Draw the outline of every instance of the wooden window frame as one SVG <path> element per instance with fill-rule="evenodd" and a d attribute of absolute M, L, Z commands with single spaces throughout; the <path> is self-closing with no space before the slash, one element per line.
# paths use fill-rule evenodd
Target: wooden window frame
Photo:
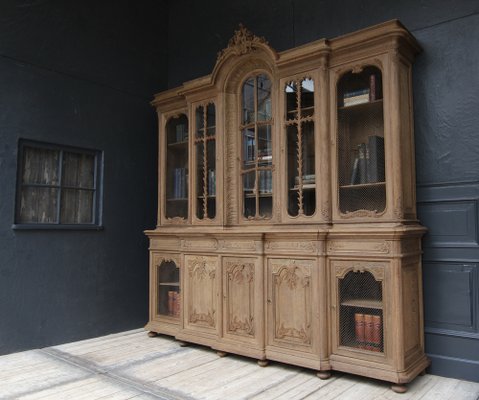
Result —
<path fill-rule="evenodd" d="M 72 230 L 99 230 L 103 229 L 102 222 L 102 204 L 103 182 L 103 152 L 99 150 L 89 149 L 57 144 L 24 139 L 19 140 L 17 159 L 17 171 L 15 209 L 13 229 L 20 230 L 49 229 Z M 48 150 L 59 151 L 59 157 L 58 165 L 59 171 L 59 184 L 39 184 L 38 186 L 54 188 L 58 189 L 58 199 L 56 209 L 57 217 L 57 221 L 45 223 L 39 222 L 19 222 L 19 211 L 21 198 L 22 188 L 26 186 L 37 186 L 36 184 L 23 184 L 24 160 L 24 153 L 26 147 Z M 84 155 L 90 155 L 94 157 L 94 169 L 93 188 L 90 190 L 93 192 L 92 215 L 92 223 L 61 223 L 60 213 L 62 202 L 62 189 L 79 187 L 66 187 L 62 182 L 63 162 L 63 155 L 65 152 L 78 153 Z"/>

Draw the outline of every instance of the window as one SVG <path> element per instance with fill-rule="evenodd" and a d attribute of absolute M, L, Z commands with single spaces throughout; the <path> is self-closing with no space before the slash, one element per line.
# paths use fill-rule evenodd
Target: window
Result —
<path fill-rule="evenodd" d="M 20 141 L 19 148 L 19 157 L 15 227 L 65 227 L 97 227 L 100 223 L 100 212 L 99 208 L 101 180 L 101 152 L 29 141 Z"/>

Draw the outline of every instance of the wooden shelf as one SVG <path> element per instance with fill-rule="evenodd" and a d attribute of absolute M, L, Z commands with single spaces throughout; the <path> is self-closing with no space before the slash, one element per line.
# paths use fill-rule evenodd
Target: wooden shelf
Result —
<path fill-rule="evenodd" d="M 168 147 L 183 147 L 187 146 L 188 142 L 188 140 L 184 140 L 186 141 L 176 142 L 168 143 Z"/>
<path fill-rule="evenodd" d="M 340 189 L 360 189 L 377 188 L 385 186 L 385 182 L 375 182 L 371 183 L 358 184 L 350 185 L 344 185 L 340 186 Z"/>
<path fill-rule="evenodd" d="M 316 184 L 303 184 L 302 187 L 303 190 L 311 190 L 316 188 Z M 290 191 L 297 191 L 299 190 L 299 186 L 295 186 L 292 188 L 290 188 Z"/>
<path fill-rule="evenodd" d="M 171 286 L 178 287 L 180 286 L 179 282 L 161 282 L 160 281 L 159 286 Z"/>
<path fill-rule="evenodd" d="M 340 302 L 341 306 L 359 307 L 364 308 L 378 309 L 381 310 L 383 309 L 383 305 L 381 301 L 372 299 L 351 299 Z"/>
<path fill-rule="evenodd" d="M 382 106 L 383 100 L 384 99 L 377 99 L 379 100 L 370 101 L 358 104 L 351 105 L 347 106 L 340 106 L 338 107 L 338 111 L 345 112 L 354 112 L 358 111 L 362 113 L 368 108 L 375 108 L 381 106 Z"/>
<path fill-rule="evenodd" d="M 167 198 L 166 201 L 169 202 L 181 202 L 188 201 L 188 198 Z"/>

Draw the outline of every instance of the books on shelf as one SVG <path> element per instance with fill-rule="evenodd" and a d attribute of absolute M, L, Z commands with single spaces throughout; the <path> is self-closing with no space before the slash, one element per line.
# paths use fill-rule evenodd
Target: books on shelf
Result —
<path fill-rule="evenodd" d="M 350 106 L 364 103 L 368 103 L 370 100 L 370 89 L 368 88 L 366 89 L 357 90 L 345 93 L 343 97 L 343 106 L 346 107 Z"/>
<path fill-rule="evenodd" d="M 354 316 L 355 340 L 359 348 L 367 350 L 380 352 L 382 345 L 382 319 L 380 315 L 375 315 L 359 313 L 355 313 Z"/>
<path fill-rule="evenodd" d="M 182 199 L 187 197 L 187 186 L 188 176 L 186 168 L 174 168 L 173 173 L 173 199 Z"/>
<path fill-rule="evenodd" d="M 168 315 L 170 316 L 179 317 L 180 313 L 180 303 L 181 305 L 180 298 L 180 293 L 176 291 L 168 291 Z"/>
<path fill-rule="evenodd" d="M 359 144 L 357 150 L 357 157 L 354 159 L 351 171 L 350 185 L 370 183 L 384 182 L 385 178 L 384 140 L 384 137 L 373 135 L 368 137 L 368 142 Z"/>

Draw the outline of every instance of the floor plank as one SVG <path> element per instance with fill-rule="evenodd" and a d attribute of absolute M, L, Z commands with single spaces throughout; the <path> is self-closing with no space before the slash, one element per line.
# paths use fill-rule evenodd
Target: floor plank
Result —
<path fill-rule="evenodd" d="M 389 383 L 346 374 L 336 373 L 328 380 L 321 380 L 310 370 L 274 362 L 265 368 L 258 367 L 255 360 L 233 355 L 221 358 L 211 349 L 199 346 L 181 347 L 174 339 L 164 336 L 149 338 L 141 329 L 52 347 L 13 354 L 0 357 L 0 399 L 51 400 L 130 400 L 225 400 L 400 400 L 479 400 L 479 383 L 469 382 L 429 375 L 421 376 L 408 385 L 408 393 L 398 394 L 391 391 Z"/>

